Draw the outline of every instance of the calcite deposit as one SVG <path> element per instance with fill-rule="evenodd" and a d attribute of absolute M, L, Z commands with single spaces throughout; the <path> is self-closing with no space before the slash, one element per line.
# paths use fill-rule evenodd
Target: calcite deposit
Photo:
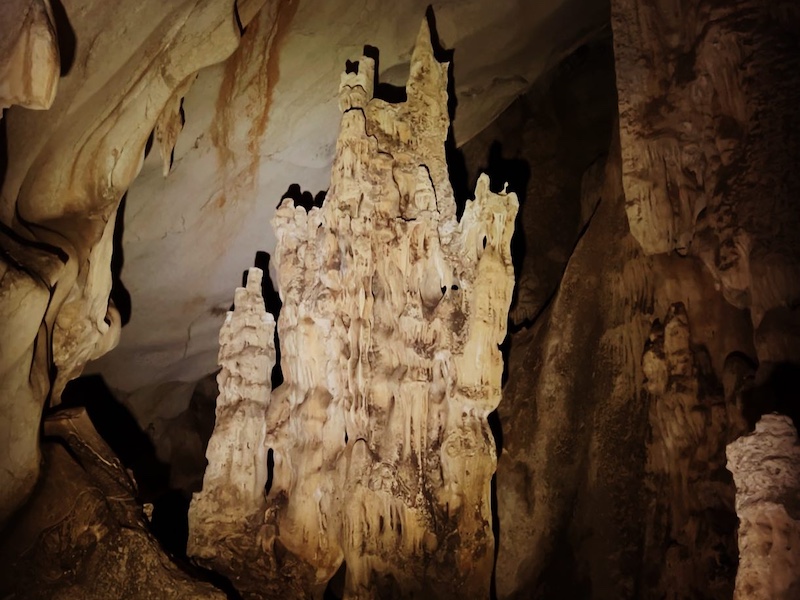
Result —
<path fill-rule="evenodd" d="M 758 422 L 754 432 L 738 439 L 727 447 L 728 468 L 733 474 L 736 487 L 736 511 L 739 518 L 739 566 L 733 598 L 737 600 L 789 600 L 800 596 L 800 443 L 795 425 L 789 417 L 776 414 L 766 414 Z"/>
<path fill-rule="evenodd" d="M 273 393 L 262 419 L 267 428 L 266 447 L 252 448 L 252 456 L 263 465 L 265 448 L 273 455 L 274 471 L 261 522 L 239 519 L 236 524 L 253 540 L 248 546 L 259 558 L 244 571 L 244 555 L 222 556 L 210 545 L 190 545 L 190 552 L 210 566 L 222 569 L 248 597 L 301 596 L 320 592 L 342 564 L 346 564 L 344 594 L 346 598 L 423 597 L 484 597 L 488 594 L 494 554 L 490 490 L 496 452 L 486 416 L 500 403 L 503 363 L 499 348 L 504 338 L 513 285 L 510 243 L 518 205 L 514 193 L 492 193 L 484 175 L 458 221 L 444 153 L 448 130 L 447 65 L 434 57 L 428 25 L 423 23 L 412 58 L 406 101 L 396 104 L 374 97 L 374 61 L 362 56 L 356 71 L 343 74 L 340 92 L 341 126 L 330 189 L 322 207 L 308 211 L 284 199 L 273 221 L 278 238 L 276 265 L 282 308 L 278 324 L 285 383 Z M 210 445 L 240 443 L 239 433 L 228 431 L 218 403 L 218 423 Z M 206 483 L 194 506 L 213 490 L 217 462 L 211 449 Z M 212 535 L 212 526 L 191 516 L 192 540 Z M 241 507 L 219 503 L 217 519 L 234 521 Z M 249 477 L 257 489 L 264 481 L 234 465 L 228 478 Z M 247 431 L 256 420 L 238 420 Z"/>
<path fill-rule="evenodd" d="M 0 5 L 0 120 L 4 109 L 16 104 L 33 109 L 49 109 L 56 95 L 61 67 L 61 60 L 54 17 L 48 0 L 8 0 Z"/>
<path fill-rule="evenodd" d="M 263 272 L 257 268 L 251 268 L 245 286 L 237 289 L 234 300 L 234 309 L 228 313 L 220 334 L 219 362 L 222 368 L 217 376 L 219 391 L 216 406 L 216 422 L 206 453 L 208 464 L 204 475 L 202 492 L 195 494 L 189 509 L 189 519 L 192 524 L 187 552 L 223 571 L 230 571 L 232 566 L 242 569 L 243 565 L 218 564 L 228 559 L 228 553 L 241 553 L 244 548 L 236 546 L 243 523 L 251 519 L 257 522 L 263 518 L 263 501 L 268 477 L 265 416 L 270 398 L 270 375 L 275 362 L 274 332 L 275 324 L 273 316 L 266 312 L 261 287 Z"/>

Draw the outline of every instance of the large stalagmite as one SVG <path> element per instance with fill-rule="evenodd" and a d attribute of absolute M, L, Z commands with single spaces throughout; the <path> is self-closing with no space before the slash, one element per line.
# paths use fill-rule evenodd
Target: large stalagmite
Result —
<path fill-rule="evenodd" d="M 283 305 L 278 325 L 285 383 L 272 394 L 266 414 L 267 446 L 274 456 L 274 469 L 261 523 L 241 520 L 238 536 L 251 539 L 238 552 L 214 542 L 215 531 L 207 523 L 191 517 L 190 552 L 230 577 L 247 597 L 302 596 L 320 592 L 342 564 L 346 563 L 345 597 L 487 597 L 494 554 L 491 512 L 491 479 L 495 469 L 495 445 L 486 417 L 500 401 L 503 360 L 498 346 L 504 340 L 513 284 L 510 244 L 518 204 L 514 193 L 492 193 L 486 176 L 479 178 L 474 201 L 468 201 L 459 223 L 445 159 L 445 141 L 448 135 L 447 66 L 435 60 L 428 25 L 423 23 L 413 55 L 406 102 L 393 104 L 374 97 L 374 60 L 363 56 L 355 71 L 343 75 L 340 91 L 341 129 L 329 192 L 323 206 L 307 211 L 285 199 L 273 220 L 278 238 L 276 257 L 279 289 Z M 219 520 L 241 509 L 219 504 Z M 263 448 L 254 448 L 252 454 L 263 461 Z M 209 472 L 219 467 L 209 453 Z"/>

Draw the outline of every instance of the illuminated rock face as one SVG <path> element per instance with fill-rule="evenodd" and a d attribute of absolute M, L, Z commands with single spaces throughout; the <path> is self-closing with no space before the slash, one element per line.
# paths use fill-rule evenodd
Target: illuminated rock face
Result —
<path fill-rule="evenodd" d="M 81 373 L 86 363 L 113 349 L 119 339 L 120 315 L 108 298 L 113 283 L 110 269 L 115 221 L 120 200 L 141 168 L 146 142 L 161 112 L 186 80 L 203 67 L 225 59 L 236 47 L 240 36 L 235 22 L 233 1 L 184 0 L 176 3 L 146 2 L 120 20 L 119 9 L 114 3 L 87 1 L 81 8 L 86 20 L 73 19 L 74 37 L 78 40 L 69 74 L 58 82 L 58 93 L 46 112 L 11 110 L 4 117 L 8 146 L 8 161 L 0 192 L 0 248 L 0 413 L 0 524 L 31 492 L 39 470 L 39 422 L 44 404 L 57 405 L 66 384 Z M 45 108 L 52 98 L 57 54 L 48 3 L 14 1 L 0 9 L 4 21 L 27 24 L 11 49 L 6 47 L 6 37 L 0 44 L 0 75 L 0 103 L 19 102 Z M 19 52 L 37 64 L 32 71 L 18 68 Z M 30 97 L 12 90 L 31 91 Z"/>
<path fill-rule="evenodd" d="M 445 160 L 444 143 L 448 133 L 447 66 L 434 59 L 428 26 L 423 24 L 413 55 L 406 102 L 394 105 L 373 97 L 373 60 L 363 56 L 357 72 L 343 75 L 339 102 L 343 115 L 330 191 L 322 207 L 307 211 L 285 200 L 272 220 L 278 239 L 276 266 L 283 305 L 278 325 L 285 383 L 273 393 L 266 415 L 266 445 L 274 454 L 274 474 L 265 507 L 265 523 L 244 523 L 259 557 L 241 572 L 244 561 L 217 556 L 207 563 L 225 572 L 250 596 L 280 592 L 283 597 L 321 591 L 344 561 L 346 598 L 421 597 L 487 597 L 494 554 L 490 486 L 496 463 L 494 442 L 486 417 L 500 401 L 503 362 L 498 346 L 504 339 L 513 283 L 510 244 L 518 204 L 514 194 L 491 193 L 485 175 L 478 180 L 475 200 L 468 202 L 459 223 Z M 192 536 L 198 535 L 204 525 L 191 521 Z"/>
<path fill-rule="evenodd" d="M 61 63 L 59 53 L 55 26 L 49 3 L 44 0 L 8 0 L 0 5 L 0 119 L 2 119 L 2 110 L 15 104 L 34 109 L 46 109 L 50 107 L 55 96 Z"/>
<path fill-rule="evenodd" d="M 253 267 L 249 272 L 246 287 L 237 289 L 234 302 L 234 310 L 229 312 L 220 333 L 220 347 L 219 360 L 222 368 L 217 377 L 220 392 L 217 401 L 215 429 L 207 448 L 208 467 L 205 473 L 202 493 L 196 494 L 190 507 L 190 519 L 199 524 L 193 531 L 201 533 L 210 529 L 219 535 L 230 520 L 238 527 L 238 520 L 249 517 L 259 511 L 263 502 L 264 490 L 267 480 L 267 451 L 264 443 L 266 430 L 264 417 L 270 395 L 270 375 L 275 362 L 274 333 L 275 325 L 273 316 L 266 312 L 261 291 L 262 271 Z M 198 555 L 203 555 L 206 540 L 191 538 L 188 549 Z"/>
<path fill-rule="evenodd" d="M 728 467 L 733 474 L 736 487 L 736 511 L 739 517 L 739 568 L 736 578 L 734 600 L 787 600 L 800 597 L 800 484 L 800 448 L 796 429 L 789 417 L 768 413 L 762 417 L 752 434 L 740 438 L 727 447 Z"/>

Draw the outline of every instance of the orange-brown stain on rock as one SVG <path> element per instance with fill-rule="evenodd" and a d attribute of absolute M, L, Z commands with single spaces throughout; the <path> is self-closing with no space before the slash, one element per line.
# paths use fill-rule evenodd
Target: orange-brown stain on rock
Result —
<path fill-rule="evenodd" d="M 261 142 L 268 125 L 273 89 L 279 78 L 279 51 L 298 6 L 298 0 L 268 0 L 247 27 L 242 37 L 240 46 L 226 62 L 223 79 L 216 103 L 215 117 L 211 127 L 212 142 L 217 150 L 220 164 L 223 173 L 225 191 L 222 201 L 215 204 L 220 208 L 225 204 L 225 198 L 236 201 L 240 193 L 252 193 L 257 181 Z M 236 124 L 244 119 L 250 124 L 247 133 L 246 157 L 236 150 Z"/>

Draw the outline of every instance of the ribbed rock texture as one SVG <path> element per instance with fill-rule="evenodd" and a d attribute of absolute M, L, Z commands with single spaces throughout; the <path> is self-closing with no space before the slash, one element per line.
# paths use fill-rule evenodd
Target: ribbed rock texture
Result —
<path fill-rule="evenodd" d="M 0 5 L 0 120 L 4 109 L 16 104 L 31 109 L 49 109 L 55 97 L 61 66 L 56 28 L 51 8 L 47 0 L 7 0 Z"/>
<path fill-rule="evenodd" d="M 119 339 L 120 315 L 109 299 L 112 282 L 110 266 L 116 213 L 121 199 L 141 167 L 148 135 L 176 89 L 200 68 L 226 58 L 236 47 L 239 37 L 231 1 L 191 0 L 167 4 L 154 0 L 129 11 L 120 32 L 118 6 L 99 1 L 83 7 L 92 18 L 71 23 L 77 43 L 69 75 L 61 79 L 53 106 L 45 113 L 11 109 L 4 119 L 8 142 L 8 161 L 0 198 L 0 334 L 0 411 L 4 413 L 0 428 L 0 523 L 23 501 L 35 483 L 39 462 L 38 433 L 43 405 L 58 403 L 66 382 L 80 374 L 86 362 L 112 349 Z M 26 69 L 20 76 L 32 76 Z"/>
<path fill-rule="evenodd" d="M 727 396 L 715 376 L 707 349 L 692 344 L 689 318 L 684 305 L 678 303 L 671 306 L 663 323 L 657 320 L 653 325 L 642 361 L 645 397 L 649 405 L 649 422 L 651 431 L 647 444 L 646 478 L 646 537 L 644 543 L 644 598 L 697 597 L 727 599 L 731 598 L 737 561 L 734 489 L 729 473 L 725 469 L 725 446 L 747 429 L 735 391 Z"/>
<path fill-rule="evenodd" d="M 345 598 L 432 597 L 487 597 L 494 555 L 491 509 L 491 481 L 495 466 L 495 446 L 486 418 L 500 400 L 503 363 L 499 348 L 504 339 L 513 283 L 510 244 L 518 204 L 514 193 L 491 193 L 484 175 L 459 222 L 444 156 L 448 131 L 447 65 L 435 59 L 427 24 L 423 24 L 413 53 L 406 101 L 394 104 L 373 97 L 374 61 L 362 56 L 356 71 L 343 74 L 339 103 L 343 113 L 330 190 L 321 208 L 303 209 L 284 199 L 273 221 L 278 240 L 276 267 L 283 305 L 278 324 L 284 383 L 273 393 L 266 416 L 268 428 L 266 445 L 274 455 L 274 473 L 266 503 L 265 523 L 240 523 L 260 544 L 259 560 L 230 577 L 248 597 L 303 597 L 320 592 L 345 562 Z"/>
<path fill-rule="evenodd" d="M 754 432 L 735 441 L 727 447 L 728 469 L 732 472 L 736 487 L 736 511 L 739 518 L 739 566 L 733 600 L 787 600 L 800 597 L 800 444 L 795 426 L 785 415 L 765 414 L 757 424 Z"/>
<path fill-rule="evenodd" d="M 760 364 L 758 382 L 766 382 L 774 365 L 786 361 L 800 364 L 800 315 L 791 308 L 800 302 L 800 211 L 796 199 L 800 184 L 800 174 L 794 165 L 800 152 L 800 53 L 797 49 L 800 15 L 796 2 L 749 0 L 732 3 L 635 0 L 612 0 L 612 14 L 623 159 L 623 184 L 631 232 L 647 254 L 673 251 L 700 257 L 731 305 L 750 309 Z"/>
<path fill-rule="evenodd" d="M 266 312 L 261 287 L 263 272 L 257 268 L 251 268 L 245 286 L 236 290 L 233 310 L 229 312 L 220 333 L 219 363 L 222 368 L 217 377 L 219 392 L 216 405 L 216 423 L 206 451 L 208 462 L 203 481 L 203 490 L 194 495 L 189 509 L 190 535 L 186 552 L 225 575 L 235 576 L 237 570 L 247 571 L 246 563 L 231 563 L 230 557 L 245 553 L 257 542 L 254 535 L 248 540 L 241 535 L 243 523 L 248 523 L 258 532 L 258 521 L 263 521 L 263 504 L 267 481 L 266 412 L 270 397 L 270 376 L 275 363 L 274 331 L 275 323 L 272 315 Z"/>

